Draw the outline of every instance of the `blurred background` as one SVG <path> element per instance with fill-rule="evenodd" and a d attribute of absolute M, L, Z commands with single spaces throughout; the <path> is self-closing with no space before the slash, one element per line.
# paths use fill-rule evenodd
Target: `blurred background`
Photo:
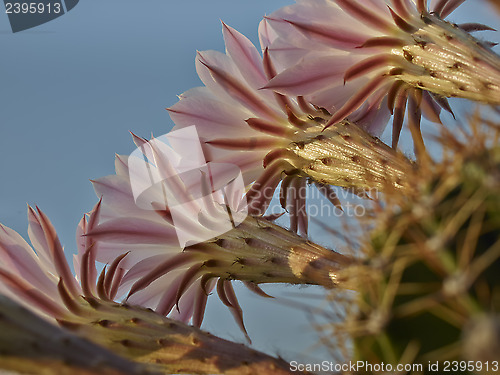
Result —
<path fill-rule="evenodd" d="M 90 210 L 97 200 L 89 180 L 114 173 L 114 154 L 130 154 L 134 149 L 129 131 L 147 138 L 166 134 L 174 126 L 165 109 L 177 101 L 176 95 L 201 84 L 194 69 L 196 50 L 224 50 L 220 20 L 237 29 L 258 45 L 257 27 L 262 17 L 293 0 L 152 0 L 144 1 L 122 0 L 84 0 L 65 15 L 41 26 L 14 34 L 11 30 L 4 9 L 0 6 L 0 71 L 2 75 L 0 89 L 0 222 L 27 237 L 26 203 L 39 206 L 53 221 L 69 257 L 75 248 L 75 228 L 84 213 Z M 313 287 L 271 286 L 264 287 L 270 294 L 280 297 L 274 300 L 259 298 L 235 282 L 247 327 L 255 348 L 291 360 L 314 362 L 333 359 L 332 354 L 319 346 L 318 337 L 311 327 L 310 309 L 327 309 L 322 290 Z M 219 336 L 240 342 L 244 340 L 229 312 L 217 298 L 210 298 L 203 328 Z M 455 22 L 480 22 L 499 29 L 500 23 L 495 12 L 483 1 L 469 0 L 449 18 Z M 324 245 L 335 248 L 342 245 L 330 242 L 328 236 L 321 236 L 313 229 L 312 238 Z M 463 102 L 454 100 L 453 107 L 458 117 L 472 107 Z M 412 152 L 408 133 L 404 134 L 401 148 L 408 154 Z M 477 35 L 498 42 L 500 38 L 496 32 L 485 32 Z M 435 125 L 426 124 L 423 131 L 432 131 Z M 444 123 L 453 119 L 449 114 L 443 114 Z M 387 131 L 383 138 L 390 139 Z"/>

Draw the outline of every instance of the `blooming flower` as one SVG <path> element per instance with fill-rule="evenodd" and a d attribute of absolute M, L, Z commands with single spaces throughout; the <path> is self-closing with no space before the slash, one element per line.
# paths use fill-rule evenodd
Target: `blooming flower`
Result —
<path fill-rule="evenodd" d="M 16 358 L 13 362 L 1 361 L 0 367 L 13 365 L 15 370 L 20 357 L 28 356 L 30 362 L 20 367 L 25 370 L 34 366 L 42 367 L 51 373 L 60 370 L 76 372 L 83 365 L 82 373 L 118 373 L 111 368 L 133 374 L 149 374 L 191 372 L 202 374 L 238 374 L 242 373 L 289 374 L 288 363 L 240 345 L 221 339 L 195 328 L 157 314 L 140 306 L 114 302 L 119 297 L 118 286 L 124 274 L 122 265 L 128 254 L 123 253 L 106 266 L 97 278 L 95 258 L 96 244 L 86 233 L 94 228 L 100 216 L 100 201 L 91 213 L 80 222 L 77 232 L 78 254 L 74 258 L 76 278 L 72 274 L 54 228 L 44 213 L 38 209 L 28 208 L 29 227 L 28 232 L 33 248 L 15 231 L 0 223 L 0 293 L 8 296 L 28 308 L 26 311 L 0 295 L 2 360 Z M 33 318 L 31 311 L 75 333 L 78 337 L 70 335 L 45 321 Z M 78 339 L 82 337 L 100 345 L 96 346 Z M 82 358 L 85 354 L 93 356 L 82 363 Z M 138 363 L 155 363 L 152 368 Z M 121 357 L 132 359 L 137 362 L 130 362 Z M 106 351 L 103 346 L 119 356 Z"/>
<path fill-rule="evenodd" d="M 389 181 L 399 181 L 404 174 L 405 163 L 399 161 L 398 156 L 367 133 L 378 135 L 386 124 L 390 112 L 378 102 L 369 102 L 353 113 L 350 119 L 353 123 L 336 124 L 325 131 L 324 127 L 330 120 L 331 114 L 323 108 L 312 105 L 301 96 L 288 96 L 261 89 L 279 72 L 266 48 L 261 56 L 253 44 L 244 36 L 223 23 L 226 53 L 207 51 L 198 53 L 196 64 L 197 73 L 206 86 L 189 90 L 180 96 L 180 101 L 168 109 L 177 129 L 195 125 L 204 142 L 208 160 L 235 164 L 242 170 L 246 185 L 255 181 L 247 195 L 250 213 L 255 215 L 264 213 L 277 186 L 281 181 L 281 204 L 290 211 L 291 229 L 307 233 L 307 218 L 304 199 L 297 198 L 299 189 L 304 189 L 308 178 L 312 179 L 318 187 L 335 205 L 340 205 L 329 184 L 355 189 L 380 188 Z M 272 37 L 272 29 L 261 33 L 262 45 L 266 47 Z"/>
<path fill-rule="evenodd" d="M 17 233 L 13 230 L 0 224 L 0 291 L 28 307 L 36 307 L 40 314 L 50 318 L 63 319 L 66 315 L 67 309 L 66 302 L 83 294 L 82 290 L 72 273 L 64 256 L 64 252 L 54 229 L 47 217 L 38 208 L 35 210 L 28 206 L 28 214 L 29 226 L 28 233 L 35 250 Z"/>
<path fill-rule="evenodd" d="M 59 321 L 70 320 L 89 308 L 87 302 L 95 300 L 112 301 L 117 298 L 117 288 L 123 275 L 123 269 L 120 265 L 127 253 L 122 253 L 110 262 L 109 268 L 102 270 L 98 280 L 95 259 L 96 244 L 87 234 L 97 223 L 100 213 L 101 202 L 99 202 L 89 214 L 84 216 L 78 226 L 76 236 L 77 240 L 78 254 L 73 257 L 75 276 L 65 258 L 63 249 L 56 232 L 47 216 L 38 208 L 34 209 L 28 206 L 28 232 L 33 248 L 14 230 L 0 224 L 0 292 L 31 309 L 36 308 L 36 312 L 46 318 Z M 87 310 L 83 315 L 90 315 Z"/>
<path fill-rule="evenodd" d="M 280 9 L 266 18 L 276 35 L 267 40 L 270 44 L 269 50 L 274 59 L 287 69 L 271 80 L 265 87 L 290 95 L 302 95 L 313 104 L 324 107 L 334 114 L 326 124 L 326 128 L 349 116 L 367 100 L 378 101 L 385 99 L 390 110 L 394 114 L 392 147 L 397 146 L 407 105 L 408 119 L 417 151 L 421 149 L 420 118 L 422 113 L 431 120 L 438 122 L 441 109 L 452 112 L 446 97 L 458 97 L 495 105 L 500 104 L 500 59 L 490 48 L 492 43 L 482 42 L 471 36 L 469 32 L 492 29 L 484 25 L 476 24 L 456 25 L 443 20 L 465 0 L 435 0 L 429 12 L 426 0 L 300 0 L 295 4 Z M 339 97 L 347 99 L 342 103 Z"/>
<path fill-rule="evenodd" d="M 201 172 L 193 181 L 192 176 L 180 173 L 173 178 L 171 172 L 175 167 L 162 151 L 162 145 L 154 139 L 150 141 L 135 136 L 136 143 L 146 157 L 152 175 L 159 174 L 154 180 L 159 182 L 143 193 L 143 201 L 150 205 L 149 209 L 143 204 L 138 204 L 132 188 L 135 160 L 136 156 L 116 157 L 116 174 L 95 180 L 94 184 L 97 195 L 102 197 L 101 216 L 97 225 L 88 231 L 88 237 L 97 242 L 96 246 L 97 260 L 108 263 L 124 252 L 128 254 L 119 265 L 126 270 L 117 292 L 128 291 L 127 302 L 152 308 L 160 314 L 167 315 L 186 322 L 192 319 L 194 325 L 201 326 L 209 293 L 215 287 L 221 301 L 229 308 L 244 332 L 242 313 L 230 280 L 241 280 L 252 290 L 261 295 L 266 295 L 257 285 L 263 283 L 317 284 L 332 288 L 336 283 L 336 269 L 350 262 L 349 258 L 312 243 L 292 232 L 284 229 L 263 218 L 248 216 L 242 218 L 242 191 L 226 189 L 227 195 L 223 197 L 222 190 L 212 189 L 210 185 L 223 187 L 228 181 L 221 180 L 222 175 L 217 173 L 205 175 Z M 166 196 L 171 191 L 185 203 L 183 216 L 174 219 L 172 203 Z M 185 235 L 190 233 L 191 239 L 184 245 L 178 240 L 179 229 Z M 204 197 L 196 199 L 194 186 L 200 186 Z M 205 232 L 213 232 L 213 238 L 199 237 Z M 215 163 L 208 163 L 208 170 L 217 169 Z"/>

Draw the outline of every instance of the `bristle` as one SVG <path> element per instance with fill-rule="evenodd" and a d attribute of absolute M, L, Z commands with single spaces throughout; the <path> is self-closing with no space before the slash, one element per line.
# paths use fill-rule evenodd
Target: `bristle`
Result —
<path fill-rule="evenodd" d="M 375 216 L 359 221 L 371 226 L 376 216 L 376 225 L 362 245 L 370 265 L 365 269 L 357 268 L 359 300 L 355 303 L 353 315 L 347 315 L 348 322 L 342 323 L 354 343 L 356 353 L 353 360 L 367 360 L 373 363 L 419 363 L 468 360 L 479 360 L 486 347 L 475 353 L 469 343 L 469 330 L 478 317 L 482 319 L 498 309 L 498 275 L 495 271 L 500 263 L 499 236 L 499 223 L 491 218 L 499 211 L 498 188 L 499 179 L 490 177 L 499 175 L 498 144 L 490 142 L 498 136 L 498 130 L 491 129 L 482 121 L 479 126 L 473 119 L 467 132 L 440 127 L 440 135 L 434 138 L 443 146 L 444 158 L 418 165 L 413 185 L 413 192 L 404 195 L 391 193 L 380 197 L 380 210 L 372 212 Z M 410 114 L 419 106 L 418 92 L 413 92 L 409 99 Z M 411 357 L 405 357 L 409 344 L 414 346 Z M 441 332 L 439 341 L 428 340 L 435 337 L 435 332 Z M 487 344 L 495 348 L 498 353 L 498 341 Z"/>

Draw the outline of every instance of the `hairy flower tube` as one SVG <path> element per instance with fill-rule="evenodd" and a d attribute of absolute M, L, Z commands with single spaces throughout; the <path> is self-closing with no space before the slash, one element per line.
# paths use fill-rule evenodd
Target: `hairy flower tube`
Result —
<path fill-rule="evenodd" d="M 195 125 L 201 138 L 205 143 L 206 157 L 211 161 L 233 163 L 241 169 L 246 184 L 256 181 L 247 194 L 249 214 L 264 214 L 277 186 L 281 181 L 281 205 L 291 213 L 291 230 L 307 231 L 307 218 L 304 199 L 297 199 L 297 191 L 305 188 L 308 179 L 312 180 L 318 187 L 336 206 L 340 203 L 329 185 L 358 189 L 374 188 L 381 189 L 387 185 L 399 185 L 410 164 L 372 136 L 380 134 L 390 115 L 386 107 L 381 107 L 380 101 L 369 102 L 353 113 L 349 122 L 336 123 L 325 130 L 325 124 L 330 122 L 331 114 L 320 106 L 313 106 L 301 96 L 286 96 L 262 89 L 278 72 L 266 47 L 269 37 L 262 33 L 263 57 L 246 37 L 223 23 L 226 53 L 211 51 L 199 52 L 196 61 L 197 72 L 205 87 L 191 89 L 180 96 L 180 101 L 168 109 L 177 129 Z"/>
<path fill-rule="evenodd" d="M 152 308 L 161 315 L 170 315 L 187 322 L 191 319 L 195 326 L 201 325 L 209 292 L 215 287 L 220 300 L 229 308 L 244 332 L 242 311 L 232 286 L 232 280 L 241 280 L 252 290 L 261 295 L 266 295 L 257 285 L 263 283 L 315 284 L 331 288 L 337 284 L 336 271 L 352 259 L 326 249 L 274 224 L 262 217 L 246 216 L 244 191 L 227 185 L 234 177 L 223 180 L 221 171 L 216 163 L 207 163 L 207 173 L 200 172 L 171 174 L 176 168 L 162 151 L 165 144 L 156 139 L 149 141 L 135 137 L 136 143 L 143 154 L 149 172 L 157 182 L 137 196 L 133 189 L 135 179 L 142 181 L 149 177 L 136 173 L 136 162 L 141 159 L 136 155 L 116 157 L 116 174 L 95 180 L 94 184 L 97 195 L 102 197 L 102 214 L 98 224 L 87 233 L 96 243 L 97 260 L 108 263 L 120 254 L 128 253 L 119 266 L 126 270 L 120 283 L 119 292 L 128 292 L 127 302 Z"/>
<path fill-rule="evenodd" d="M 31 369 L 37 365 L 36 358 L 40 359 L 37 369 L 44 367 L 44 373 L 78 373 L 81 367 L 82 374 L 99 373 L 95 367 L 99 366 L 103 373 L 123 373 L 116 371 L 105 372 L 109 366 L 124 370 L 123 374 L 170 374 L 185 373 L 208 374 L 290 374 L 287 363 L 244 346 L 221 339 L 179 321 L 167 318 L 141 306 L 115 302 L 119 300 L 118 287 L 124 275 L 122 265 L 129 254 L 123 253 L 107 265 L 98 276 L 95 260 L 97 245 L 86 233 L 94 228 L 99 219 L 101 204 L 100 201 L 90 215 L 82 219 L 77 232 L 78 254 L 74 259 L 76 278 L 71 272 L 55 230 L 43 211 L 28 208 L 29 227 L 28 232 L 33 248 L 15 231 L 0 224 L 0 292 L 26 307 L 29 311 L 20 308 L 4 297 L 0 297 L 0 348 L 2 352 L 0 368 L 19 369 Z M 56 322 L 62 327 L 119 355 L 144 364 L 130 362 L 77 338 L 40 319 L 33 319 L 31 311 L 51 321 Z M 83 363 L 81 357 L 86 353 L 93 355 Z M 25 354 L 28 358 L 23 364 L 19 363 Z M 80 351 L 72 354 L 71 349 Z"/>
<path fill-rule="evenodd" d="M 472 37 L 470 32 L 482 30 L 494 30 L 484 25 L 472 23 L 457 25 L 444 20 L 465 0 L 434 0 L 429 11 L 427 0 L 308 0 L 285 7 L 266 17 L 275 33 L 269 48 L 271 55 L 287 69 L 270 81 L 265 87 L 290 95 L 301 95 L 314 104 L 328 109 L 333 115 L 326 124 L 327 128 L 349 116 L 367 100 L 385 100 L 393 116 L 392 146 L 397 147 L 405 113 L 408 106 L 408 123 L 414 139 L 417 154 L 422 147 L 420 124 L 421 113 L 434 122 L 440 122 L 439 116 L 442 108 L 452 113 L 446 98 L 457 97 L 494 105 L 500 104 L 500 57 L 491 50 L 492 43 L 484 42 Z M 347 98 L 344 104 L 339 103 L 339 96 Z"/>

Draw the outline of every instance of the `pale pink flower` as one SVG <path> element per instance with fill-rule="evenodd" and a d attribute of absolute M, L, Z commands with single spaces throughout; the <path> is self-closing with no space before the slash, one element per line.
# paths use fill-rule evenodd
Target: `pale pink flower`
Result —
<path fill-rule="evenodd" d="M 262 55 L 245 36 L 223 23 L 223 31 L 226 47 L 226 54 L 215 51 L 199 52 L 196 61 L 197 72 L 205 87 L 194 88 L 180 95 L 180 101 L 168 109 L 177 129 L 194 125 L 206 145 L 205 151 L 209 160 L 236 164 L 242 171 L 246 184 L 254 183 L 247 195 L 250 213 L 255 215 L 264 213 L 277 186 L 281 181 L 281 205 L 290 212 L 292 230 L 298 230 L 303 233 L 307 233 L 307 217 L 304 199 L 296 198 L 299 190 L 305 188 L 308 178 L 313 177 L 319 189 L 335 204 L 339 203 L 329 185 L 364 188 L 363 180 L 349 175 L 351 168 L 340 164 L 356 155 L 348 152 L 339 159 L 332 157 L 332 150 L 315 147 L 315 153 L 304 152 L 304 145 L 315 146 L 316 140 L 321 139 L 335 143 L 339 133 L 335 131 L 323 131 L 331 116 L 324 108 L 313 106 L 300 96 L 287 96 L 261 89 L 279 72 L 265 47 Z M 386 107 L 381 107 L 380 100 L 368 103 L 351 115 L 350 120 L 373 135 L 379 135 L 388 120 L 389 113 Z M 322 169 L 321 176 L 308 173 L 314 169 Z M 332 164 L 339 168 L 327 170 Z M 352 170 L 360 167 L 352 163 Z M 263 47 L 267 44 L 263 35 Z"/>
<path fill-rule="evenodd" d="M 56 231 L 47 217 L 38 207 L 34 209 L 28 206 L 28 233 L 32 246 L 27 243 L 19 234 L 0 223 L 0 293 L 8 296 L 44 317 L 62 322 L 66 320 L 75 321 L 75 316 L 81 315 L 88 316 L 89 312 L 83 312 L 95 301 L 105 302 L 122 300 L 124 296 L 116 293 L 124 274 L 122 263 L 127 254 L 119 253 L 107 264 L 98 276 L 96 258 L 97 244 L 86 234 L 95 228 L 100 216 L 101 202 L 99 201 L 91 212 L 83 217 L 77 228 L 76 237 L 78 253 L 73 256 L 73 272 L 67 261 Z"/>
<path fill-rule="evenodd" d="M 6 295 L 26 307 L 26 312 L 4 297 L 1 301 L 2 325 L 15 329 L 14 337 L 8 335 L 14 331 L 2 332 L 2 359 L 14 359 L 20 355 L 33 354 L 40 359 L 40 371 L 54 372 L 58 362 L 67 361 L 68 368 L 80 367 L 79 356 L 67 355 L 73 348 L 94 356 L 87 359 L 89 368 L 84 371 L 87 375 L 103 368 L 115 373 L 109 366 L 128 370 L 126 374 L 175 373 L 180 371 L 204 374 L 221 373 L 238 373 L 289 374 L 288 365 L 285 361 L 252 350 L 245 346 L 221 339 L 195 328 L 159 315 L 143 307 L 117 302 L 124 298 L 117 293 L 124 273 L 123 262 L 129 254 L 123 253 L 106 265 L 97 278 L 95 258 L 97 245 L 86 232 L 93 230 L 99 219 L 101 205 L 100 201 L 91 213 L 82 219 L 77 230 L 78 254 L 74 256 L 75 277 L 72 273 L 54 228 L 43 212 L 28 207 L 29 235 L 32 247 L 15 231 L 0 223 L 0 295 Z M 65 329 L 77 333 L 75 337 L 33 317 L 30 311 L 53 323 L 57 323 Z M 154 363 L 154 368 L 146 367 L 138 363 Z M 234 297 L 229 293 L 227 303 L 234 303 Z M 167 291 L 173 285 L 163 285 L 163 290 Z M 83 337 L 99 345 L 91 346 Z M 137 362 L 126 362 L 120 355 Z M 223 285 L 226 295 L 229 290 Z M 14 346 L 5 349 L 9 343 Z M 52 345 L 49 349 L 43 346 Z M 110 349 L 114 354 L 104 349 Z"/>
<path fill-rule="evenodd" d="M 493 29 L 479 24 L 468 24 L 456 25 L 443 20 L 466 0 L 434 0 L 428 10 L 427 0 L 297 0 L 296 4 L 282 8 L 270 15 L 261 26 L 261 33 L 269 46 L 270 54 L 279 66 L 286 69 L 270 81 L 265 87 L 289 95 L 302 95 L 310 102 L 333 113 L 326 126 L 330 126 L 347 117 L 351 118 L 353 112 L 367 101 L 387 100 L 388 109 L 394 114 L 392 146 L 397 145 L 407 106 L 409 124 L 417 149 L 422 146 L 420 130 L 420 118 L 422 113 L 432 121 L 439 122 L 441 109 L 452 112 L 446 97 L 458 97 L 495 105 L 500 104 L 500 59 L 490 48 L 492 44 L 475 39 L 468 32 Z"/>
<path fill-rule="evenodd" d="M 132 188 L 131 181 L 135 156 L 116 158 L 116 174 L 93 181 L 97 195 L 103 198 L 99 222 L 88 233 L 86 237 L 96 241 L 95 245 L 97 260 L 106 263 L 111 262 L 122 254 L 128 254 L 120 261 L 120 268 L 125 270 L 118 289 L 118 294 L 127 293 L 127 303 L 153 308 L 157 313 L 201 326 L 208 296 L 215 286 L 220 300 L 229 308 L 244 332 L 242 312 L 232 286 L 232 280 L 242 280 L 247 287 L 261 295 L 266 295 L 257 285 L 263 283 L 319 284 L 331 288 L 336 282 L 336 270 L 343 264 L 350 262 L 349 258 L 314 244 L 292 232 L 286 230 L 263 218 L 248 217 L 241 219 L 241 210 L 245 203 L 242 191 L 226 191 L 227 195 L 219 200 L 196 200 L 189 186 L 203 186 L 208 180 L 216 186 L 225 186 L 220 174 L 206 176 L 200 173 L 198 179 L 186 181 L 185 174 L 180 173 L 172 180 L 172 169 L 176 168 L 161 150 L 162 145 L 154 140 L 149 141 L 135 136 L 135 141 L 148 160 L 161 182 L 146 191 L 141 204 L 137 204 Z M 173 218 L 170 202 L 165 200 L 165 194 L 172 190 L 185 204 L 184 217 Z M 185 234 L 190 232 L 193 240 L 183 246 L 179 243 L 178 234 L 179 228 Z M 200 242 L 200 233 L 213 231 L 214 237 Z M 206 194 L 214 191 L 207 186 Z M 144 206 L 144 202 L 149 202 L 150 208 Z M 209 168 L 215 167 L 213 163 L 208 163 Z"/>
<path fill-rule="evenodd" d="M 49 318 L 62 319 L 66 318 L 75 305 L 83 302 L 82 297 L 92 297 L 97 296 L 96 287 L 96 271 L 93 252 L 93 244 L 90 239 L 81 238 L 95 223 L 99 213 L 99 203 L 88 217 L 84 216 L 79 224 L 77 232 L 78 255 L 74 255 L 75 277 L 66 260 L 63 249 L 56 232 L 46 215 L 39 208 L 34 209 L 28 206 L 28 233 L 32 247 L 15 231 L 5 226 L 0 223 L 0 291 L 28 307 Z M 115 272 L 119 262 L 114 264 L 114 269 L 106 275 L 106 287 L 100 289 L 107 299 L 113 299 L 115 294 L 111 285 L 116 285 Z"/>

